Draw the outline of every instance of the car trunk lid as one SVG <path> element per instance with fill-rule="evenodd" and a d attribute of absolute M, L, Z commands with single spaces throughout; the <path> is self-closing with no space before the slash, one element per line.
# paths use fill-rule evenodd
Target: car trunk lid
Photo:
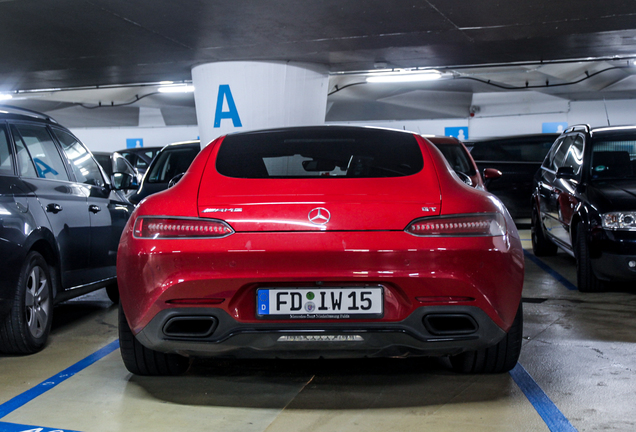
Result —
<path fill-rule="evenodd" d="M 414 219 L 420 217 L 438 215 L 440 210 L 440 192 L 436 180 L 418 187 L 414 178 L 354 179 L 230 179 L 219 176 L 216 188 L 207 188 L 202 186 L 199 197 L 199 217 L 213 218 L 225 220 L 237 231 L 263 231 L 402 230 Z M 223 194 L 223 190 L 245 191 L 244 194 Z M 426 175 L 416 175 L 420 179 Z"/>

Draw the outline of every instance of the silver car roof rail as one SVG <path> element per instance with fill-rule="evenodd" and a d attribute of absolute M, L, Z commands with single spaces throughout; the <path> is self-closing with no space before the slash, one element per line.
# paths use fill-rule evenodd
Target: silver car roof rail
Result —
<path fill-rule="evenodd" d="M 0 104 L 0 111 L 5 111 L 3 112 L 14 114 L 25 115 L 48 121 L 55 124 L 59 124 L 55 119 L 48 115 L 43 113 L 25 108 L 17 107 L 18 106 Z"/>
<path fill-rule="evenodd" d="M 588 124 L 580 124 L 578 125 L 574 125 L 570 127 L 569 127 L 563 132 L 566 133 L 577 131 L 580 131 L 589 133 L 591 129 L 590 125 Z"/>

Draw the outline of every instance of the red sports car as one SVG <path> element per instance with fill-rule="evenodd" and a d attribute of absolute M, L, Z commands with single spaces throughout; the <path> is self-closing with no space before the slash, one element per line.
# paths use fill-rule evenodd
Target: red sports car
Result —
<path fill-rule="evenodd" d="M 516 365 L 522 338 L 522 292 L 524 260 L 520 239 L 507 210 L 495 196 L 462 183 L 438 149 L 421 136 L 401 131 L 356 127 L 321 126 L 238 133 L 219 138 L 203 149 L 175 187 L 144 199 L 132 215 L 120 242 L 117 266 L 121 298 L 119 326 L 122 358 L 129 371 L 142 375 L 180 374 L 187 369 L 189 356 L 316 358 L 383 356 L 449 356 L 454 369 L 465 372 L 505 372 Z"/>

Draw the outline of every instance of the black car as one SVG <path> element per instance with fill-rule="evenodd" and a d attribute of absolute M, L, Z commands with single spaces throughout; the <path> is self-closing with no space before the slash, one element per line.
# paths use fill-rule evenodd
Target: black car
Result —
<path fill-rule="evenodd" d="M 554 143 L 535 178 L 535 188 L 532 201 L 532 243 L 535 256 L 553 255 L 560 248 L 576 258 L 578 289 L 583 292 L 594 292 L 604 289 L 608 281 L 636 281 L 636 127 L 606 127 L 593 129 L 586 125 L 569 127 Z"/>
<path fill-rule="evenodd" d="M 110 179 L 112 184 L 118 185 L 122 178 L 121 175 L 123 173 L 127 174 L 126 178 L 132 178 L 132 182 L 125 188 L 117 191 L 125 197 L 127 197 L 136 191 L 139 186 L 142 177 L 134 167 L 130 163 L 127 159 L 117 152 L 110 153 L 106 152 L 92 152 L 95 159 L 104 171 L 106 177 Z"/>
<path fill-rule="evenodd" d="M 163 147 L 138 147 L 134 148 L 131 148 L 119 150 L 116 152 L 126 158 L 135 169 L 143 176 L 153 159 L 162 148 Z"/>
<path fill-rule="evenodd" d="M 120 236 L 134 206 L 115 193 L 117 189 L 103 174 L 90 152 L 71 132 L 47 116 L 34 112 L 0 106 L 0 351 L 7 353 L 33 353 L 44 347 L 52 321 L 53 305 L 63 301 L 106 286 L 110 299 L 118 299 L 116 280 L 116 254 Z M 128 175 L 117 175 L 121 187 L 127 187 L 132 180 Z"/>
<path fill-rule="evenodd" d="M 546 133 L 542 134 L 511 136 L 481 140 L 471 142 L 471 154 L 481 172 L 488 168 L 493 168 L 502 172 L 502 177 L 486 179 L 485 184 L 487 190 L 501 199 L 517 223 L 526 223 L 530 222 L 531 213 L 527 204 L 532 194 L 534 176 L 552 145 L 559 135 L 555 133 Z"/>
<path fill-rule="evenodd" d="M 156 155 L 145 174 L 140 185 L 139 189 L 128 198 L 134 204 L 138 204 L 141 200 L 147 196 L 161 191 L 166 189 L 177 181 L 185 173 L 196 156 L 201 150 L 199 140 L 174 143 L 167 145 Z"/>

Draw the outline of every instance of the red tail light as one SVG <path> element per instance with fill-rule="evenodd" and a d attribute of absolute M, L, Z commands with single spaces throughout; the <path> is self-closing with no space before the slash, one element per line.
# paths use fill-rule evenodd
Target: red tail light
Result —
<path fill-rule="evenodd" d="M 134 237 L 139 238 L 161 239 L 172 238 L 216 238 L 225 237 L 234 233 L 234 231 L 225 221 L 210 219 L 188 219 L 172 218 L 150 217 L 141 217 L 136 220 L 134 230 Z"/>
<path fill-rule="evenodd" d="M 482 213 L 480 214 L 471 214 L 424 218 L 418 219 L 409 224 L 405 231 L 410 234 L 417 236 L 498 236 L 506 234 L 506 224 L 503 215 L 498 213 Z"/>

